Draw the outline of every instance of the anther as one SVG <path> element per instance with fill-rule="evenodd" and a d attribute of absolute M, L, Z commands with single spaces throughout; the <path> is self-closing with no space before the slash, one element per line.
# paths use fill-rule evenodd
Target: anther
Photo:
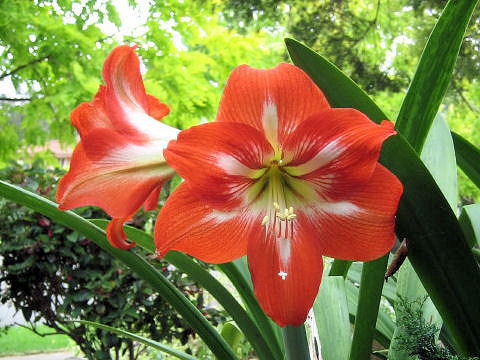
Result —
<path fill-rule="evenodd" d="M 273 205 L 276 210 L 280 210 L 279 204 L 276 202 L 274 202 Z"/>
<path fill-rule="evenodd" d="M 261 226 L 264 226 L 268 223 L 269 219 L 269 217 L 268 216 L 264 216 L 264 217 L 261 224 L 263 225 Z"/>

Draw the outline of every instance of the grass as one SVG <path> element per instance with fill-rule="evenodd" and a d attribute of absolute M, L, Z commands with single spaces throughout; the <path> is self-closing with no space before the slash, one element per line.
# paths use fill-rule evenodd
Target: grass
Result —
<path fill-rule="evenodd" d="M 43 337 L 36 334 L 30 330 L 19 326 L 13 326 L 6 332 L 2 330 L 0 333 L 0 356 L 16 354 L 22 354 L 46 352 L 51 352 L 66 349 L 72 349 L 72 341 L 65 335 L 51 335 Z M 41 325 L 36 328 L 41 333 L 50 333 L 51 329 L 43 325 Z"/>

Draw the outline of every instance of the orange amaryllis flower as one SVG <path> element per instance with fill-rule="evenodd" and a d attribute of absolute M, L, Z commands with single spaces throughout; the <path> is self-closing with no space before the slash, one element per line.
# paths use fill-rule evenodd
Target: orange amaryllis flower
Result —
<path fill-rule="evenodd" d="M 396 133 L 391 122 L 383 121 L 379 126 L 357 110 L 330 108 L 323 94 L 301 70 L 290 64 L 281 64 L 274 69 L 260 70 L 245 66 L 238 67 L 231 74 L 222 95 L 216 121 L 181 131 L 176 140 L 171 141 L 164 152 L 165 159 L 185 180 L 168 198 L 157 219 L 154 236 L 159 255 L 171 249 L 180 250 L 207 262 L 220 263 L 230 261 L 246 254 L 255 294 L 263 310 L 280 326 L 302 324 L 317 294 L 322 274 L 322 256 L 367 261 L 383 256 L 394 243 L 394 216 L 403 187 L 397 178 L 377 162 L 382 142 Z"/>
<path fill-rule="evenodd" d="M 121 227 L 143 204 L 145 210 L 150 210 L 156 207 L 161 185 L 175 173 L 165 162 L 163 151 L 169 141 L 177 136 L 179 131 L 158 121 L 168 114 L 170 108 L 145 92 L 139 68 L 139 60 L 134 51 L 134 47 L 120 46 L 114 49 L 105 60 L 101 74 L 106 85 L 101 85 L 92 102 L 80 104 L 71 114 L 71 121 L 78 131 L 81 138 L 73 153 L 69 170 L 59 182 L 56 197 L 60 209 L 68 209 L 88 205 L 95 205 L 101 207 L 113 218 L 107 228 L 107 237 L 113 246 L 124 249 L 132 247 L 134 243 L 128 243 Z"/>

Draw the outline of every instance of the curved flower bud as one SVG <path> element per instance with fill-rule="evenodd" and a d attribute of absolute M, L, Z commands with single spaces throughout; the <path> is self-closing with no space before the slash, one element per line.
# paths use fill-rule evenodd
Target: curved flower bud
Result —
<path fill-rule="evenodd" d="M 81 206 L 92 205 L 101 207 L 113 218 L 107 228 L 107 238 L 113 246 L 124 249 L 131 248 L 134 244 L 128 243 L 122 229 L 123 223 L 133 216 L 143 203 L 145 211 L 156 207 L 159 192 L 162 185 L 166 180 L 173 176 L 174 172 L 165 161 L 163 151 L 169 141 L 177 136 L 178 130 L 159 121 L 170 112 L 167 106 L 145 92 L 139 68 L 139 60 L 134 51 L 135 47 L 119 46 L 114 49 L 105 60 L 101 74 L 106 85 L 101 85 L 92 102 L 80 104 L 71 114 L 71 121 L 77 130 L 81 139 L 73 153 L 69 170 L 59 182 L 56 197 L 60 209 L 69 209 Z"/>

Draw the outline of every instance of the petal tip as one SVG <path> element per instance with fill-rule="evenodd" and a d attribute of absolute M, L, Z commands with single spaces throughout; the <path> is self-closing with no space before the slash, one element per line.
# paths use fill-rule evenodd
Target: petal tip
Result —
<path fill-rule="evenodd" d="M 112 246 L 119 249 L 126 250 L 130 249 L 137 244 L 134 242 L 128 242 L 125 234 L 123 230 L 123 224 L 128 218 L 114 218 L 108 223 L 106 230 L 106 235 L 109 242 Z"/>

